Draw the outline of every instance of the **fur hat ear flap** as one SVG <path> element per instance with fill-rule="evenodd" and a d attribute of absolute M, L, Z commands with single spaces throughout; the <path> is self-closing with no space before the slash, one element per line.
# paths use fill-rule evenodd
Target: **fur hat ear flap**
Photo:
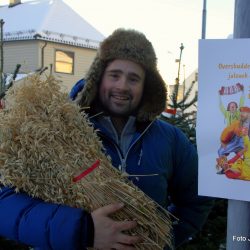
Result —
<path fill-rule="evenodd" d="M 79 93 L 76 99 L 76 103 L 82 107 L 90 106 L 93 100 L 95 99 L 98 92 L 99 84 L 101 80 L 103 72 L 104 72 L 106 63 L 104 61 L 100 60 L 98 56 L 96 56 L 86 76 L 86 82 L 83 89 Z"/>
<path fill-rule="evenodd" d="M 137 118 L 138 121 L 151 121 L 153 120 L 164 111 L 166 107 L 167 97 L 167 91 L 166 87 L 162 78 L 158 72 L 147 72 L 146 75 L 144 91 L 142 101 L 138 111 Z"/>

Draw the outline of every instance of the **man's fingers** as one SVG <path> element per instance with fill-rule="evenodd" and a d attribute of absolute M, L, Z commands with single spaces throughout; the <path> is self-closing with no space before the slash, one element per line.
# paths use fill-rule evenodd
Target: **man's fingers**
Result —
<path fill-rule="evenodd" d="M 137 236 L 131 236 L 126 234 L 126 231 L 133 229 L 137 226 L 137 221 L 116 221 L 109 217 L 109 216 L 125 206 L 121 203 L 116 203 L 112 204 L 99 208 L 92 212 L 92 217 L 94 222 L 95 230 L 94 247 L 102 249 L 110 249 L 110 247 L 119 250 L 131 250 L 135 249 L 134 244 L 141 242 L 141 238 Z M 114 245 L 118 245 L 115 248 Z"/>
<path fill-rule="evenodd" d="M 102 207 L 95 210 L 94 212 L 100 214 L 107 216 L 113 213 L 114 213 L 119 210 L 123 207 L 124 207 L 124 204 L 122 203 L 113 203 L 115 204 L 110 204 Z"/>
<path fill-rule="evenodd" d="M 134 250 L 137 249 L 133 246 L 123 244 L 119 243 L 116 243 L 112 249 L 119 250 Z"/>
<path fill-rule="evenodd" d="M 118 231 L 124 231 L 132 229 L 136 227 L 137 226 L 137 222 L 135 221 L 120 221 L 118 222 L 117 220 L 116 224 L 116 228 L 120 230 Z"/>
<path fill-rule="evenodd" d="M 117 240 L 119 243 L 131 246 L 135 244 L 140 243 L 142 242 L 142 238 L 141 238 L 138 236 L 131 236 L 124 234 L 120 234 Z"/>

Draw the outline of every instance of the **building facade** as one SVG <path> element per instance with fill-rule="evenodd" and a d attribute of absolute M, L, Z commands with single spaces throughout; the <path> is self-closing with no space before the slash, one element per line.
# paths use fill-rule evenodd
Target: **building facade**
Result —
<path fill-rule="evenodd" d="M 25 74 L 39 71 L 46 68 L 45 73 L 53 75 L 62 82 L 62 90 L 69 91 L 75 82 L 84 77 L 95 56 L 100 43 L 105 37 L 61 0 L 50 0 L 22 2 L 19 0 L 11 0 L 9 5 L 0 7 L 0 17 L 4 20 L 3 31 L 3 60 L 3 73 L 13 73 L 17 64 L 21 64 L 20 73 Z"/>

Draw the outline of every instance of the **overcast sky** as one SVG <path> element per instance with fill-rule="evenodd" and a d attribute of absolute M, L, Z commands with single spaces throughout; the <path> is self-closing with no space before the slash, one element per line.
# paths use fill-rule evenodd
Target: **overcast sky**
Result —
<path fill-rule="evenodd" d="M 182 58 L 181 74 L 183 75 L 184 64 L 185 66 L 185 75 L 187 76 L 198 67 L 198 41 L 201 37 L 202 27 L 202 20 L 203 0 L 108 0 L 62 0 L 66 3 L 99 31 L 106 36 L 110 34 L 115 29 L 120 27 L 129 28 L 133 28 L 144 32 L 154 45 L 157 55 L 160 72 L 168 83 L 173 83 L 178 71 L 178 65 L 174 60 L 179 58 L 180 50 L 179 48 L 182 42 L 184 47 Z M 206 38 L 210 39 L 227 38 L 233 31 L 234 0 L 207 0 Z M 7 4 L 9 0 L 0 0 L 0 4 Z M 28 0 L 21 0 L 23 2 Z"/>

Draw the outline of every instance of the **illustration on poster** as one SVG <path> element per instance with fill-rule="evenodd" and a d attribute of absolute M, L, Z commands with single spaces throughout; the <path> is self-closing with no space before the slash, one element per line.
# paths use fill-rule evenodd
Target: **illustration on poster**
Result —
<path fill-rule="evenodd" d="M 249 142 L 250 130 L 249 128 L 250 124 L 250 108 L 244 105 L 244 88 L 243 84 L 238 83 L 234 85 L 227 87 L 222 86 L 219 91 L 220 109 L 224 117 L 225 123 L 226 121 L 226 126 L 221 133 L 220 140 L 221 145 L 218 150 L 218 157 L 216 160 L 216 164 L 217 174 L 225 174 L 226 177 L 233 179 L 250 180 L 250 140 Z M 231 96 L 241 91 L 242 93 L 238 104 L 236 101 L 229 101 L 226 108 L 223 104 L 222 100 L 222 96 Z"/>

